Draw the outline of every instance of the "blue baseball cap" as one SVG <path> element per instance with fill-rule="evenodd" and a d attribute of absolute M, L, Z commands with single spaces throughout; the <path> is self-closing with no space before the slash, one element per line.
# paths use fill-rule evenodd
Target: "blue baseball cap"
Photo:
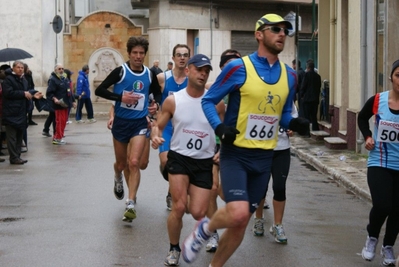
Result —
<path fill-rule="evenodd" d="M 194 64 L 194 66 L 198 67 L 209 66 L 211 70 L 213 70 L 210 59 L 205 55 L 201 54 L 197 54 L 190 58 L 187 64 L 187 65 Z"/>

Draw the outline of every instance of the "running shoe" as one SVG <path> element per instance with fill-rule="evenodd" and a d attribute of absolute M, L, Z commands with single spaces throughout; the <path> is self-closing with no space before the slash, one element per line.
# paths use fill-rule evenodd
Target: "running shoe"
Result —
<path fill-rule="evenodd" d="M 219 237 L 218 233 L 213 233 L 205 247 L 207 252 L 215 252 L 217 250 L 218 246 Z"/>
<path fill-rule="evenodd" d="M 254 221 L 253 232 L 255 236 L 263 236 L 264 234 L 264 219 L 260 218 L 255 218 Z"/>
<path fill-rule="evenodd" d="M 76 123 L 85 123 L 85 121 L 83 120 L 76 120 Z"/>
<path fill-rule="evenodd" d="M 66 143 L 67 142 L 63 139 L 53 139 L 52 144 L 57 145 L 65 145 Z"/>
<path fill-rule="evenodd" d="M 95 120 L 93 117 L 92 119 L 88 119 L 88 123 L 94 123 L 98 120 Z"/>
<path fill-rule="evenodd" d="M 170 212 L 172 209 L 172 198 L 170 193 L 169 191 L 166 197 L 166 202 L 167 208 Z"/>
<path fill-rule="evenodd" d="M 393 248 L 392 246 L 382 246 L 381 251 L 381 255 L 383 259 L 383 262 L 382 262 L 384 266 L 395 266 L 396 259 L 395 258 Z"/>
<path fill-rule="evenodd" d="M 69 120 L 65 123 L 67 124 L 71 124 L 73 122 Z"/>
<path fill-rule="evenodd" d="M 180 252 L 175 249 L 173 249 L 169 251 L 167 256 L 164 262 L 164 265 L 167 266 L 178 266 L 179 264 Z"/>
<path fill-rule="evenodd" d="M 368 235 L 364 248 L 362 250 L 362 258 L 368 261 L 372 261 L 374 259 L 375 255 L 376 248 L 378 241 L 378 239 L 373 237 L 369 237 Z"/>
<path fill-rule="evenodd" d="M 43 130 L 42 135 L 48 137 L 52 137 L 52 135 L 48 132 L 44 131 Z"/>
<path fill-rule="evenodd" d="M 203 228 L 204 224 L 209 222 L 209 219 L 205 217 L 197 222 L 193 232 L 189 234 L 189 235 L 184 241 L 182 247 L 182 252 L 183 260 L 188 263 L 192 263 L 196 258 L 199 252 L 202 248 L 205 243 L 210 237 L 204 232 Z"/>
<path fill-rule="evenodd" d="M 271 226 L 270 230 L 268 231 L 275 237 L 275 241 L 278 243 L 285 244 L 287 243 L 287 237 L 286 237 L 284 229 L 282 224 L 277 224 L 279 225 L 275 225 Z"/>
<path fill-rule="evenodd" d="M 133 200 L 127 200 L 126 203 L 126 209 L 122 220 L 126 222 L 132 222 L 136 217 L 136 211 L 134 207 L 135 203 Z"/>
<path fill-rule="evenodd" d="M 120 173 L 119 177 L 115 176 L 114 181 L 114 193 L 115 197 L 119 200 L 122 200 L 124 197 L 124 191 L 123 184 L 122 173 Z"/>

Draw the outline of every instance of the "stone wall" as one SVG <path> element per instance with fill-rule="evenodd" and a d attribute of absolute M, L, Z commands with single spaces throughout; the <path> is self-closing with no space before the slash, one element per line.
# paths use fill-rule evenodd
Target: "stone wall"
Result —
<path fill-rule="evenodd" d="M 99 11 L 90 14 L 82 19 L 75 25 L 71 25 L 71 29 L 70 34 L 64 34 L 64 53 L 63 57 L 64 67 L 70 69 L 75 73 L 72 78 L 76 80 L 78 71 L 81 70 L 82 66 L 89 63 L 88 61 L 93 53 L 99 49 L 107 47 L 114 49 L 124 58 L 124 62 L 128 60 L 126 48 L 126 43 L 130 36 L 142 36 L 142 27 L 135 26 L 129 18 L 117 13 L 106 11 Z M 146 60 L 145 65 L 148 65 L 148 60 Z"/>

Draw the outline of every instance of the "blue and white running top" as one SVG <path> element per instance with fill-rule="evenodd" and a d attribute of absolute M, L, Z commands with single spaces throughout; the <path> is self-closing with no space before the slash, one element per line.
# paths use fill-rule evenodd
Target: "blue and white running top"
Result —
<path fill-rule="evenodd" d="M 394 170 L 399 170 L 399 115 L 395 115 L 390 111 L 388 102 L 389 98 L 389 90 L 375 95 L 373 110 L 375 117 L 373 138 L 374 138 L 375 145 L 374 149 L 369 152 L 368 167 L 382 167 Z"/>
<path fill-rule="evenodd" d="M 161 105 L 165 99 L 174 92 L 176 92 L 187 87 L 187 82 L 188 80 L 186 76 L 185 80 L 180 84 L 179 84 L 175 81 L 172 70 L 170 70 L 164 72 L 165 78 L 164 88 L 162 94 L 161 103 L 160 101 Z"/>
<path fill-rule="evenodd" d="M 148 100 L 150 88 L 151 80 L 151 73 L 149 69 L 145 66 L 143 72 L 139 73 L 140 74 L 134 73 L 125 63 L 122 65 L 123 71 L 123 75 L 120 81 L 114 85 L 114 93 L 120 94 L 127 93 L 135 94 L 140 96 L 138 103 L 134 105 L 129 105 L 116 100 L 115 105 L 115 116 L 126 119 L 139 119 L 144 117 L 148 115 L 148 106 L 149 100 Z"/>

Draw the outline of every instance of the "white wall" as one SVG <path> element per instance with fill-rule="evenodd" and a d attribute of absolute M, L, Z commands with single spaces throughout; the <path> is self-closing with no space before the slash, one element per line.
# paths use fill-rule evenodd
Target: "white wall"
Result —
<path fill-rule="evenodd" d="M 37 89 L 45 90 L 49 75 L 53 69 L 56 59 L 56 35 L 53 31 L 51 22 L 56 13 L 55 5 L 55 1 L 41 0 L 29 0 L 29 2 L 22 0 L 16 0 L 12 1 L 0 1 L 0 16 L 2 19 L 2 28 L 0 38 L 0 49 L 8 47 L 14 47 L 23 49 L 33 55 L 33 58 L 22 60 L 28 64 L 33 73 L 33 78 Z M 62 58 L 62 33 L 58 35 L 58 40 L 59 62 Z M 57 14 L 62 15 L 63 9 L 57 9 Z M 64 1 L 60 0 L 61 5 L 63 8 Z M 12 62 L 5 63 L 11 65 Z"/>

